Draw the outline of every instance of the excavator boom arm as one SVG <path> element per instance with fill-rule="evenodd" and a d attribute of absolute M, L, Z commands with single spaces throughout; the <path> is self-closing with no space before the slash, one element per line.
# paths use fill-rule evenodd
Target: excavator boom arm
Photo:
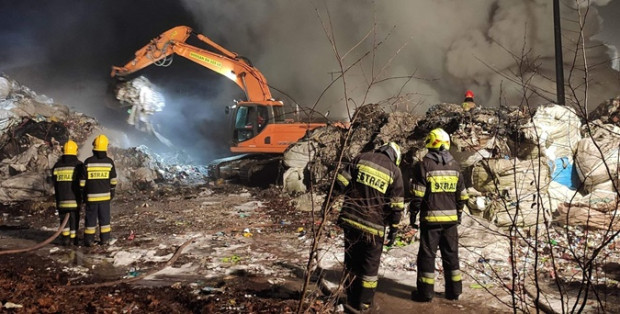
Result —
<path fill-rule="evenodd" d="M 191 28 L 184 26 L 177 26 L 161 34 L 135 53 L 135 58 L 122 67 L 112 67 L 111 77 L 125 76 L 138 71 L 152 64 L 157 64 L 173 54 L 179 55 L 205 67 L 232 80 L 245 92 L 248 101 L 268 101 L 273 99 L 266 80 L 262 73 L 243 58 L 234 53 L 227 50 L 203 35 L 194 33 Z M 221 53 L 216 53 L 187 44 L 186 41 L 193 33 L 199 39 Z"/>

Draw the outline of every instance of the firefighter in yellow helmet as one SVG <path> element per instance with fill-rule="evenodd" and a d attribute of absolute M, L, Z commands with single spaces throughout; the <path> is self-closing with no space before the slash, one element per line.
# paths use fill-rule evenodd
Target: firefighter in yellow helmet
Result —
<path fill-rule="evenodd" d="M 462 291 L 462 280 L 458 257 L 458 239 L 457 226 L 460 222 L 462 210 L 468 198 L 459 164 L 448 151 L 450 147 L 450 137 L 441 127 L 431 131 L 425 139 L 425 145 L 428 150 L 422 161 L 414 165 L 411 184 L 410 223 L 412 227 L 417 228 L 416 219 L 420 214 L 420 245 L 417 260 L 417 292 L 412 292 L 412 299 L 416 301 L 427 302 L 434 297 L 435 261 L 437 246 L 440 248 L 445 279 L 445 295 L 447 299 L 457 300 Z"/>
<path fill-rule="evenodd" d="M 97 224 L 99 224 L 100 244 L 105 245 L 109 244 L 110 238 L 111 226 L 110 203 L 114 196 L 117 182 L 117 175 L 114 162 L 111 158 L 107 156 L 108 138 L 104 135 L 98 135 L 93 142 L 93 155 L 84 161 L 84 166 L 85 170 L 81 179 L 80 184 L 84 187 L 86 206 L 84 240 L 84 245 L 88 247 L 94 245 L 95 236 L 97 229 Z"/>
<path fill-rule="evenodd" d="M 375 291 L 378 281 L 378 273 L 387 225 L 389 232 L 386 237 L 388 247 L 393 244 L 398 230 L 397 225 L 400 221 L 404 205 L 404 189 L 401 171 L 399 167 L 401 159 L 401 149 L 395 142 L 390 142 L 371 152 L 362 153 L 340 171 L 337 177 L 339 185 L 344 191 L 345 197 L 337 224 L 343 228 L 345 239 L 345 281 L 347 297 L 346 309 L 352 312 L 370 310 L 372 305 Z"/>
<path fill-rule="evenodd" d="M 78 146 L 75 141 L 69 140 L 63 145 L 63 154 L 60 159 L 56 162 L 52 169 L 52 178 L 55 194 L 56 205 L 61 223 L 68 213 L 70 219 L 63 229 L 61 235 L 61 241 L 62 245 L 67 246 L 73 242 L 74 246 L 78 244 L 77 232 L 79 228 L 80 214 L 80 210 L 82 202 L 82 193 L 79 181 L 83 171 L 83 163 L 77 158 Z"/>

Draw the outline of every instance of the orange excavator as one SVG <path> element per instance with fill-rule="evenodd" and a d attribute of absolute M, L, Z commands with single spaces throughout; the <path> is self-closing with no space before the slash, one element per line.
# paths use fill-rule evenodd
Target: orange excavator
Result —
<path fill-rule="evenodd" d="M 226 178 L 240 176 L 244 179 L 257 172 L 257 166 L 272 163 L 274 159 L 280 157 L 289 145 L 296 142 L 311 130 L 326 125 L 326 123 L 299 122 L 286 117 L 283 102 L 272 97 L 270 89 L 264 75 L 245 58 L 220 46 L 204 35 L 195 32 L 188 26 L 177 26 L 161 34 L 135 53 L 135 58 L 120 68 L 113 65 L 111 74 L 112 78 L 122 78 L 138 71 L 152 64 L 169 66 L 174 53 L 224 76 L 235 82 L 244 92 L 247 100 L 235 101 L 234 105 L 225 107 L 227 113 L 232 113 L 232 138 L 230 152 L 243 154 L 215 161 L 210 164 L 210 173 L 213 178 Z M 192 35 L 210 47 L 214 52 L 185 43 Z"/>

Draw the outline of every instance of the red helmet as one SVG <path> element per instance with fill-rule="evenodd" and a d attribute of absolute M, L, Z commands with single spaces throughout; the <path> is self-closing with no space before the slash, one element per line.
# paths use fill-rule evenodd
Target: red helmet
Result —
<path fill-rule="evenodd" d="M 467 90 L 465 94 L 465 98 L 474 98 L 474 94 L 471 90 Z"/>

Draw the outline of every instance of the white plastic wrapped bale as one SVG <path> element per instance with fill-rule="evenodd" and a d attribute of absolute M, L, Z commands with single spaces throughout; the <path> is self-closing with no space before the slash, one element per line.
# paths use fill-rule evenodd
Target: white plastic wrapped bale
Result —
<path fill-rule="evenodd" d="M 545 160 L 541 160 L 540 167 L 537 160 L 499 159 L 489 159 L 477 163 L 472 171 L 472 184 L 475 189 L 490 196 L 490 201 L 484 208 L 483 217 L 497 225 L 502 227 L 511 225 L 528 226 L 544 222 L 544 215 L 550 216 L 552 208 L 547 192 L 550 181 L 550 169 Z"/>
<path fill-rule="evenodd" d="M 511 199 L 515 199 L 518 193 L 522 195 L 538 191 L 543 193 L 546 191 L 550 181 L 550 169 L 545 159 L 540 160 L 540 167 L 538 160 L 500 159 L 488 159 L 477 162 L 472 171 L 472 182 L 473 186 L 478 192 L 494 194 Z"/>
<path fill-rule="evenodd" d="M 306 193 L 306 187 L 304 183 L 304 174 L 303 168 L 290 168 L 285 171 L 283 178 L 283 190 L 288 193 L 292 194 L 301 193 Z"/>
<path fill-rule="evenodd" d="M 561 203 L 558 208 L 558 214 L 553 219 L 561 225 L 575 226 L 575 225 L 604 230 L 611 228 L 613 230 L 620 230 L 620 218 L 618 215 L 618 197 L 616 192 L 600 190 L 596 190 L 591 193 L 582 197 L 578 196 L 570 202 Z"/>
<path fill-rule="evenodd" d="M 565 106 L 561 106 L 552 104 L 538 107 L 536 112 L 532 118 L 531 122 L 520 127 L 520 132 L 525 139 L 522 143 L 519 143 L 519 147 L 511 147 L 519 158 L 533 159 L 537 157 L 541 154 L 553 160 L 557 157 L 572 156 L 577 147 L 577 144 L 581 138 L 581 120 L 572 108 Z M 537 151 L 539 144 L 543 152 Z M 517 143 L 511 143 L 515 146 Z"/>
<path fill-rule="evenodd" d="M 519 200 L 497 199 L 491 200 L 486 207 L 483 217 L 499 227 L 517 226 L 521 227 L 547 223 L 551 222 L 552 217 L 550 199 L 546 193 L 535 193 L 519 194 Z"/>
<path fill-rule="evenodd" d="M 315 149 L 310 141 L 300 141 L 293 144 L 287 148 L 283 155 L 283 161 L 286 167 L 290 167 L 301 168 L 305 168 L 308 162 L 314 159 L 315 155 Z"/>
<path fill-rule="evenodd" d="M 573 200 L 578 199 L 582 197 L 577 191 L 566 186 L 560 183 L 553 181 L 551 181 L 547 190 L 547 195 L 548 195 L 551 208 L 551 211 L 554 212 L 557 210 L 560 205 L 566 202 L 570 202 Z"/>
<path fill-rule="evenodd" d="M 612 181 L 618 182 L 618 161 L 620 149 L 620 128 L 614 125 L 608 124 L 593 128 L 592 136 L 586 136 L 578 143 L 575 161 L 575 165 L 579 178 L 583 185 L 584 190 L 589 193 L 597 189 L 608 189 L 613 188 Z"/>
<path fill-rule="evenodd" d="M 557 157 L 572 156 L 577 147 L 577 144 L 582 137 L 580 129 L 582 124 L 580 118 L 571 107 L 552 104 L 538 107 L 536 112 L 532 118 L 532 126 L 538 130 L 538 134 L 542 134 L 549 140 L 550 144 L 546 150 L 547 157 L 552 160 Z"/>

